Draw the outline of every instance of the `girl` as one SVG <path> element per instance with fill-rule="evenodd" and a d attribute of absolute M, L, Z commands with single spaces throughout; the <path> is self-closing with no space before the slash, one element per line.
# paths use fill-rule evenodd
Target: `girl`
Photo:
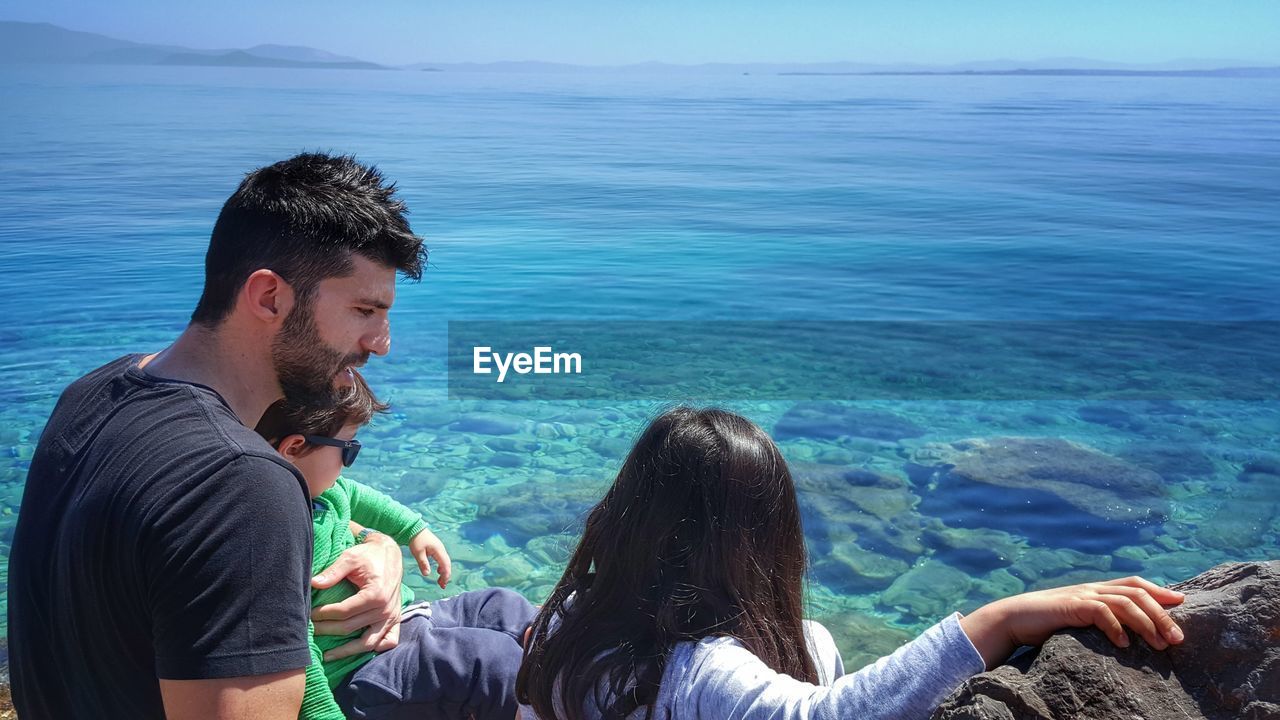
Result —
<path fill-rule="evenodd" d="M 528 715 L 544 719 L 649 718 L 724 720 L 731 718 L 924 718 L 969 676 L 999 664 L 1020 645 L 1041 643 L 1058 628 L 1096 625 L 1118 645 L 1127 645 L 1126 624 L 1159 650 L 1182 641 L 1182 634 L 1160 604 L 1179 604 L 1182 595 L 1136 577 L 1029 593 L 997 601 L 966 616 L 954 613 L 890 656 L 844 678 L 828 632 L 802 620 L 802 583 L 806 569 L 806 553 L 794 483 L 778 448 L 762 430 L 741 416 L 716 409 L 697 410 L 681 407 L 662 414 L 643 432 L 604 499 L 592 511 L 570 565 L 531 628 L 515 690 Z"/>

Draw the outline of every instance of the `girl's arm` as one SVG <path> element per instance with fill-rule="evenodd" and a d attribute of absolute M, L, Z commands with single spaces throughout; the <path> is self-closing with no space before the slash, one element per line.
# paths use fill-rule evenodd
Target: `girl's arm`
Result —
<path fill-rule="evenodd" d="M 1158 650 L 1182 642 L 1182 633 L 1162 606 L 1181 603 L 1182 595 L 1136 577 L 1028 593 L 994 602 L 965 617 L 952 615 L 894 653 L 853 674 L 837 679 L 830 688 L 815 686 L 775 672 L 740 645 L 724 637 L 698 646 L 674 659 L 687 664 L 672 688 L 676 718 L 683 717 L 682 708 L 694 709 L 694 718 L 746 720 L 798 720 L 812 718 L 856 717 L 862 720 L 928 718 L 937 705 L 972 675 L 1003 662 L 1021 644 L 1039 644 L 1061 628 L 1097 626 L 1122 647 L 1129 643 L 1124 626 L 1134 629 Z"/>
<path fill-rule="evenodd" d="M 1118 647 L 1127 647 L 1130 643 L 1125 627 L 1133 628 L 1154 649 L 1161 650 L 1183 641 L 1183 634 L 1163 606 L 1182 603 L 1183 593 L 1163 588 L 1138 576 L 1109 581 L 1077 585 L 1021 594 L 990 603 L 961 620 L 961 625 L 983 658 L 988 670 L 1000 664 L 1021 645 L 1039 645 L 1055 632 L 1066 627 L 1099 627 Z"/>
<path fill-rule="evenodd" d="M 927 718 L 934 708 L 968 678 L 983 669 L 983 660 L 960 627 L 957 614 L 948 618 L 890 655 L 855 673 L 838 678 L 830 687 L 816 686 L 773 671 L 747 649 L 724 637 L 699 646 L 693 651 L 691 675 L 674 684 L 672 703 L 676 720 L 686 720 L 685 711 L 694 710 L 693 717 L 709 720 L 794 720 L 852 718 L 863 720 L 910 720 Z"/>

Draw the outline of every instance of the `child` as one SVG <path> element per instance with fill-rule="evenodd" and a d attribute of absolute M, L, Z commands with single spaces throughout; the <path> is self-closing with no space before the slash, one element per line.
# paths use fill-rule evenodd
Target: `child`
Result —
<path fill-rule="evenodd" d="M 467 718 L 509 720 L 515 717 L 514 681 L 521 658 L 521 641 L 535 610 L 521 595 L 501 588 L 464 593 L 432 603 L 413 604 L 413 591 L 402 585 L 403 606 L 398 644 L 391 650 L 326 661 L 322 654 L 360 635 L 359 630 L 347 636 L 318 636 L 309 628 L 312 663 L 307 669 L 301 717 L 311 720 L 342 720 L 346 716 L 357 718 Z M 355 431 L 388 407 L 378 401 L 358 372 L 353 386 L 334 409 L 308 409 L 279 402 L 268 409 L 255 429 L 303 474 L 313 501 L 313 575 L 325 570 L 343 552 L 375 532 L 387 533 L 399 543 L 408 545 L 424 576 L 429 573 L 428 557 L 437 561 L 441 589 L 449 581 L 450 561 L 442 544 L 416 513 L 378 491 L 340 476 L 342 467 L 352 465 L 360 448 Z M 344 581 L 336 586 L 312 591 L 312 608 L 344 600 L 355 593 L 355 587 Z M 354 537 L 352 524 L 365 526 Z"/>
<path fill-rule="evenodd" d="M 1182 595 L 1135 578 L 1028 593 L 994 602 L 966 616 L 954 613 L 887 658 L 844 678 L 829 635 L 819 624 L 802 621 L 802 584 L 806 569 L 806 554 L 796 493 L 785 461 L 768 435 L 744 417 L 720 410 L 676 408 L 655 419 L 640 437 L 602 501 L 591 511 L 581 540 L 563 576 L 532 626 L 516 689 L 526 717 L 562 720 L 613 718 L 732 720 L 856 717 L 864 720 L 924 718 L 969 676 L 1003 662 L 1020 644 L 1039 644 L 1058 628 L 1098 626 L 1118 645 L 1127 646 L 1126 624 L 1158 650 L 1183 641 L 1181 632 L 1160 605 L 1181 603 Z"/>

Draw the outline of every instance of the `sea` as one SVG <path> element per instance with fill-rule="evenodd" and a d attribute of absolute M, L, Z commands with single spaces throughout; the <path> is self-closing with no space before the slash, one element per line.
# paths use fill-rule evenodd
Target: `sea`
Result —
<path fill-rule="evenodd" d="M 389 493 L 425 517 L 454 557 L 454 581 L 443 592 L 407 562 L 406 580 L 422 600 L 489 586 L 511 587 L 538 603 L 558 581 L 586 514 L 614 477 L 640 429 L 673 403 L 723 406 L 748 416 L 777 439 L 797 484 L 809 549 L 807 612 L 831 627 L 852 668 L 885 654 L 940 618 L 1016 592 L 1135 574 L 1172 584 L 1224 562 L 1280 557 L 1280 290 L 1280 81 L 1275 78 L 570 74 L 46 65 L 0 66 L 0 575 L 6 599 L 8 552 L 35 443 L 63 387 L 84 373 L 126 353 L 159 351 L 183 330 L 201 290 L 203 254 L 218 210 L 246 172 L 306 150 L 353 154 L 394 180 L 430 253 L 422 281 L 398 283 L 389 356 L 371 360 L 365 375 L 393 408 L 359 435 L 366 448 L 347 475 Z M 516 330 L 535 341 L 545 325 L 570 344 L 608 335 L 609 362 L 583 351 L 587 394 L 532 374 L 508 377 L 510 393 L 487 394 L 449 353 Z M 813 356 L 857 359 L 815 371 Z M 795 354 L 794 329 L 814 353 Z"/>

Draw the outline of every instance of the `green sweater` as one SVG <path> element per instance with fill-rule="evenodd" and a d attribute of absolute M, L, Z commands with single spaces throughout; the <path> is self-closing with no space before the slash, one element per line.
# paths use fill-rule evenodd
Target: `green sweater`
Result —
<path fill-rule="evenodd" d="M 398 544 L 405 545 L 427 525 L 418 514 L 384 494 L 359 483 L 339 477 L 333 487 L 315 498 L 313 524 L 314 541 L 312 570 L 315 575 L 329 567 L 345 551 L 356 544 L 348 522 L 353 521 L 391 536 Z M 375 656 L 372 652 L 328 662 L 322 661 L 323 653 L 361 635 L 363 629 L 348 636 L 316 636 L 309 621 L 308 634 L 312 661 L 306 670 L 306 685 L 300 717 L 310 720 L 344 720 L 344 715 L 335 700 L 332 689 L 352 672 Z M 331 588 L 311 591 L 311 608 L 342 601 L 356 593 L 357 587 L 345 580 Z M 411 589 L 402 585 L 402 606 L 410 604 L 414 597 Z"/>

